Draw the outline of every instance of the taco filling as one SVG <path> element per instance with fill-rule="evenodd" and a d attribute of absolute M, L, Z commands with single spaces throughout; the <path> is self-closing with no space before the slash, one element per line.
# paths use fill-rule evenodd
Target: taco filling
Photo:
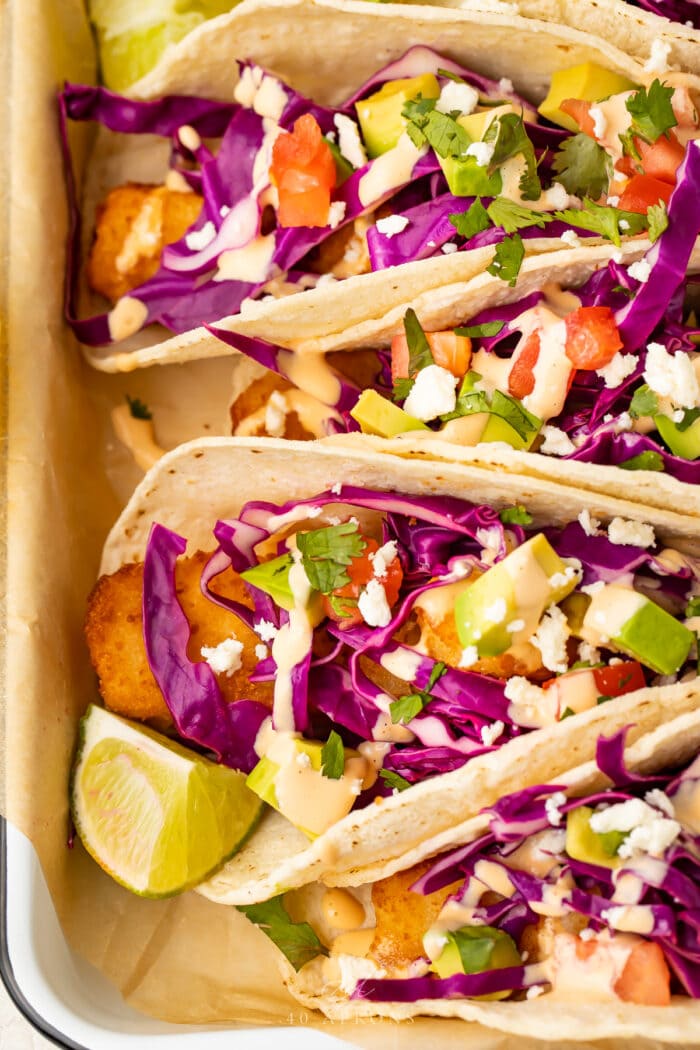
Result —
<path fill-rule="evenodd" d="M 105 704 L 115 712 L 156 722 L 231 767 L 248 773 L 248 786 L 312 840 L 354 809 L 454 769 L 522 734 L 573 717 L 645 687 L 695 679 L 700 571 L 694 559 L 658 545 L 652 526 L 615 517 L 604 529 L 587 514 L 564 527 L 536 528 L 522 505 L 498 511 L 451 497 L 410 497 L 339 485 L 313 498 L 280 506 L 248 502 L 237 519 L 217 521 L 213 529 L 216 551 L 185 556 L 186 540 L 160 524 L 152 527 L 143 565 L 131 564 L 98 581 L 87 615 L 87 637 Z"/>
<path fill-rule="evenodd" d="M 69 310 L 75 332 L 89 346 L 120 341 L 155 321 L 178 333 L 244 310 L 249 300 L 288 294 L 326 282 L 487 245 L 496 245 L 491 271 L 510 285 L 516 280 L 528 237 L 546 237 L 559 247 L 596 235 L 615 241 L 661 227 L 688 143 L 698 136 L 700 124 L 692 94 L 678 77 L 651 77 L 642 85 L 590 62 L 556 73 L 538 113 L 506 80 L 491 81 L 422 46 L 418 46 L 378 72 L 338 109 L 317 105 L 256 64 L 242 61 L 232 104 L 176 96 L 145 102 L 122 98 L 102 89 L 69 84 L 62 96 L 63 120 L 96 121 L 112 131 L 160 136 L 171 144 L 171 166 L 159 186 L 130 184 L 114 187 L 99 207 L 87 275 L 91 287 L 114 303 L 110 312 L 80 320 Z"/>

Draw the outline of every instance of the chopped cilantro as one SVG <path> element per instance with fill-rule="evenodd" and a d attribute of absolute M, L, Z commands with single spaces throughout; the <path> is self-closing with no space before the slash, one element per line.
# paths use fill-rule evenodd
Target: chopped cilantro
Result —
<path fill-rule="evenodd" d="M 238 906 L 238 910 L 244 914 L 268 936 L 284 954 L 296 971 L 316 956 L 328 954 L 310 925 L 304 922 L 296 923 L 291 920 L 282 902 L 282 895 L 261 903 Z"/>
<path fill-rule="evenodd" d="M 343 776 L 344 768 L 344 749 L 342 740 L 339 734 L 334 730 L 332 730 L 327 742 L 323 746 L 321 754 L 322 764 L 321 769 L 322 775 L 330 779 L 336 780 Z"/>
<path fill-rule="evenodd" d="M 505 237 L 496 247 L 494 260 L 487 269 L 489 273 L 504 280 L 512 288 L 516 283 L 525 252 L 522 239 L 518 233 Z"/>
<path fill-rule="evenodd" d="M 477 234 L 489 228 L 490 224 L 489 216 L 478 196 L 466 212 L 449 214 L 449 220 L 459 235 L 468 240 Z"/>
<path fill-rule="evenodd" d="M 553 167 L 558 176 L 558 180 L 570 194 L 582 197 L 587 195 L 597 200 L 607 188 L 612 171 L 612 160 L 604 149 L 596 143 L 593 138 L 585 134 L 577 134 L 563 142 L 553 159 Z"/>
<path fill-rule="evenodd" d="M 437 99 L 419 99 L 406 102 L 401 113 L 408 119 L 406 130 L 414 145 L 420 147 L 427 142 L 441 158 L 456 157 L 465 154 L 471 140 L 464 128 L 457 122 L 456 117 L 460 115 L 458 111 L 443 113 L 435 109 Z"/>
<path fill-rule="evenodd" d="M 431 672 L 427 687 L 428 692 L 432 689 L 437 682 L 446 672 L 446 665 L 442 662 L 436 662 Z"/>
<path fill-rule="evenodd" d="M 569 707 L 567 706 L 562 713 L 559 720 L 563 720 L 574 715 L 574 711 Z"/>
<path fill-rule="evenodd" d="M 664 85 L 656 78 L 647 89 L 642 86 L 625 101 L 626 108 L 632 117 L 632 126 L 628 135 L 636 135 L 650 143 L 656 142 L 659 137 L 677 125 L 671 102 L 674 91 L 673 87 Z"/>
<path fill-rule="evenodd" d="M 537 170 L 537 162 L 533 145 L 526 132 L 522 116 L 518 114 L 508 113 L 492 121 L 484 134 L 484 141 L 495 145 L 487 173 L 491 175 L 510 158 L 522 154 L 525 162 L 525 169 L 519 181 L 519 189 L 524 200 L 536 200 L 540 197 L 542 190 Z"/>
<path fill-rule="evenodd" d="M 409 377 L 402 377 L 395 379 L 393 386 L 393 397 L 395 401 L 404 401 L 412 389 L 414 382 L 413 376 L 424 368 L 435 363 L 430 346 L 423 329 L 414 310 L 409 308 L 404 316 L 403 324 L 407 342 L 409 359 L 408 364 Z"/>
<path fill-rule="evenodd" d="M 134 418 L 144 420 L 152 420 L 152 413 L 146 404 L 137 397 L 132 398 L 126 393 L 125 398 L 129 407 L 131 416 Z"/>
<path fill-rule="evenodd" d="M 547 214 L 534 211 L 507 198 L 499 197 L 492 201 L 487 210 L 488 215 L 494 225 L 501 228 L 508 234 L 513 233 L 522 228 L 534 226 L 544 228 L 546 224 L 551 221 L 551 217 Z"/>
<path fill-rule="evenodd" d="M 432 669 L 426 689 L 402 697 L 391 703 L 390 708 L 391 719 L 394 724 L 401 722 L 407 724 L 423 710 L 433 699 L 430 691 L 446 670 L 446 664 L 437 661 Z"/>
<path fill-rule="evenodd" d="M 499 514 L 500 521 L 504 524 L 528 525 L 532 523 L 533 519 L 524 506 L 518 504 L 512 507 L 504 508 Z"/>
<path fill-rule="evenodd" d="M 491 337 L 500 333 L 505 325 L 505 321 L 494 321 L 470 326 L 463 326 L 455 329 L 455 334 L 459 336 L 465 336 L 471 338 Z"/>
<path fill-rule="evenodd" d="M 600 705 L 613 699 L 613 697 L 609 695 L 600 695 L 597 697 L 596 704 Z"/>
<path fill-rule="evenodd" d="M 380 769 L 379 775 L 389 787 L 400 792 L 404 791 L 411 786 L 410 782 L 402 776 L 394 771 L 385 769 Z"/>
<path fill-rule="evenodd" d="M 677 428 L 680 432 L 686 431 L 700 416 L 700 408 L 686 409 L 683 413 L 683 418 L 676 424 Z"/>
<path fill-rule="evenodd" d="M 618 464 L 621 469 L 633 471 L 638 470 L 646 470 L 659 472 L 664 470 L 664 465 L 662 456 L 657 451 L 647 450 Z"/>
<path fill-rule="evenodd" d="M 585 197 L 583 209 L 567 209 L 555 212 L 554 217 L 572 226 L 597 233 L 611 241 L 618 247 L 621 242 L 621 234 L 630 235 L 643 231 L 647 226 L 646 216 L 636 213 L 622 210 L 606 205 L 599 205 L 590 199 Z M 619 224 L 623 219 L 627 225 L 621 232 Z"/>
<path fill-rule="evenodd" d="M 505 420 L 519 435 L 526 442 L 534 433 L 540 429 L 542 422 L 539 418 L 525 409 L 521 402 L 495 389 L 492 398 L 491 411 Z"/>
<path fill-rule="evenodd" d="M 357 523 L 350 521 L 336 525 L 297 534 L 297 545 L 302 555 L 302 564 L 312 587 L 318 591 L 327 594 L 351 582 L 346 567 L 365 550 L 366 542 L 360 534 Z"/>
<path fill-rule="evenodd" d="M 634 419 L 638 419 L 645 416 L 651 416 L 658 412 L 658 399 L 656 393 L 650 389 L 648 385 L 645 384 L 635 390 L 629 409 L 630 416 Z"/>
<path fill-rule="evenodd" d="M 647 212 L 648 228 L 648 237 L 653 244 L 668 227 L 668 217 L 666 205 L 662 199 L 658 203 L 649 207 Z"/>
<path fill-rule="evenodd" d="M 442 422 L 448 422 L 451 420 L 478 413 L 491 411 L 487 395 L 484 391 L 478 391 L 470 390 L 458 396 L 454 411 L 440 417 Z"/>

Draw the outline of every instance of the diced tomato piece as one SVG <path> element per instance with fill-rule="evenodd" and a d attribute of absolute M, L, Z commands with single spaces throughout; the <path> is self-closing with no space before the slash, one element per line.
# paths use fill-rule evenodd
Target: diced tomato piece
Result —
<path fill-rule="evenodd" d="M 325 226 L 328 222 L 331 191 L 335 185 L 336 175 L 335 165 L 329 145 L 324 139 L 316 119 L 310 114 L 304 114 L 296 121 L 292 132 L 284 132 L 278 136 L 273 145 L 270 175 L 278 190 L 279 202 L 277 213 L 278 224 L 283 227 L 304 226 Z"/>
<path fill-rule="evenodd" d="M 590 115 L 591 102 L 573 98 L 561 102 L 559 108 L 573 119 L 579 126 L 582 132 L 594 138 L 594 122 Z"/>
<path fill-rule="evenodd" d="M 462 378 L 469 369 L 472 351 L 471 338 L 464 336 L 459 336 L 452 330 L 425 333 L 436 365 L 446 369 L 458 378 Z M 392 338 L 391 351 L 391 362 L 392 380 L 409 377 L 409 352 L 405 333 L 401 332 Z"/>
<path fill-rule="evenodd" d="M 663 134 L 652 145 L 635 136 L 634 142 L 641 158 L 641 168 L 643 173 L 671 184 L 675 184 L 677 170 L 684 157 L 684 150 L 674 133 L 670 131 L 667 137 Z"/>
<path fill-rule="evenodd" d="M 534 390 L 535 382 L 534 370 L 540 353 L 540 338 L 538 332 L 533 332 L 527 338 L 525 342 L 516 352 L 508 379 L 508 391 L 510 395 L 521 400 Z"/>
<path fill-rule="evenodd" d="M 667 1006 L 670 1001 L 670 972 L 661 948 L 656 942 L 641 941 L 633 947 L 622 972 L 614 986 L 615 994 L 622 1000 L 647 1005 Z"/>
<path fill-rule="evenodd" d="M 593 370 L 601 368 L 608 364 L 623 345 L 610 307 L 581 307 L 566 316 L 565 321 L 567 337 L 565 353 L 576 369 Z"/>
<path fill-rule="evenodd" d="M 594 668 L 593 673 L 597 688 L 603 696 L 617 696 L 647 687 L 641 665 L 635 661 L 626 661 L 603 668 Z"/>
<path fill-rule="evenodd" d="M 379 544 L 374 539 L 365 537 L 366 547 L 360 556 L 353 559 L 346 570 L 351 582 L 335 590 L 331 596 L 324 596 L 323 602 L 325 614 L 343 627 L 350 627 L 362 622 L 362 616 L 357 606 L 357 601 L 363 589 L 374 576 L 374 563 L 370 555 L 374 555 L 379 548 Z M 400 560 L 397 555 L 386 567 L 386 575 L 378 579 L 386 593 L 387 602 L 391 608 L 397 601 L 403 577 L 403 571 Z M 331 598 L 340 599 L 333 602 Z"/>
<path fill-rule="evenodd" d="M 620 197 L 619 208 L 628 211 L 645 214 L 652 205 L 656 205 L 662 199 L 667 205 L 674 187 L 669 183 L 648 175 L 634 175 Z"/>

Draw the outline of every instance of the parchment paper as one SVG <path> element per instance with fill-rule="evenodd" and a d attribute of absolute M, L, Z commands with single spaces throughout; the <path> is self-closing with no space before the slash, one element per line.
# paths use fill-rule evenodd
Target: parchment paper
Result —
<path fill-rule="evenodd" d="M 2 63 L 4 85 L 0 124 L 3 136 L 5 234 L 3 296 L 2 421 L 7 423 L 6 441 L 2 441 L 2 476 L 7 485 L 7 527 L 2 536 L 7 618 L 2 661 L 4 745 L 2 813 L 33 841 L 68 942 L 118 987 L 131 1007 L 167 1021 L 315 1025 L 353 1045 L 385 1050 L 426 1047 L 500 1049 L 514 1046 L 513 1039 L 459 1022 L 330 1024 L 297 1008 L 276 976 L 276 951 L 237 911 L 216 906 L 192 893 L 162 903 L 135 898 L 106 877 L 78 846 L 68 850 L 68 780 L 78 718 L 97 693 L 80 632 L 86 597 L 94 581 L 103 539 L 133 481 L 131 465 L 105 445 L 108 409 L 123 400 L 126 379 L 91 375 L 62 322 L 63 253 L 67 219 L 63 198 L 54 91 L 63 78 L 86 79 L 94 75 L 92 49 L 79 0 L 15 0 L 1 7 L 3 47 L 10 43 L 11 61 Z M 208 431 L 227 399 L 225 377 L 212 362 L 158 370 L 157 378 L 129 379 L 131 393 L 147 397 L 165 432 L 166 445 Z M 536 1041 L 519 1039 L 518 1050 L 535 1050 Z M 198 407 L 179 408 L 186 396 L 200 399 Z"/>

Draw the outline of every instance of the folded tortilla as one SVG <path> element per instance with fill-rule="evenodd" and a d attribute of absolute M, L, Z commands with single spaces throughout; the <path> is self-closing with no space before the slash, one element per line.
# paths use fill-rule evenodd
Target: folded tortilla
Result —
<path fill-rule="evenodd" d="M 669 1005 L 642 1005 L 612 997 L 600 999 L 592 986 L 580 985 L 578 996 L 570 987 L 553 991 L 544 985 L 536 996 L 521 997 L 520 1001 L 491 1002 L 457 997 L 395 1002 L 370 1001 L 349 996 L 359 980 L 381 974 L 376 965 L 344 954 L 341 940 L 339 948 L 331 950 L 330 960 L 319 956 L 296 972 L 280 954 L 279 964 L 290 991 L 308 1008 L 319 1009 L 334 1021 L 383 1016 L 399 1021 L 421 1015 L 461 1018 L 516 1035 L 555 1041 L 642 1037 L 685 1046 L 694 1040 L 700 1015 L 700 1002 L 686 995 L 672 994 Z M 700 746 L 700 713 L 692 710 L 626 743 L 623 766 L 633 775 L 642 776 L 682 769 L 697 756 Z M 284 899 L 295 921 L 309 920 L 330 943 L 337 934 L 328 932 L 334 925 L 323 905 L 323 887 L 308 887 Z M 548 780 L 549 784 L 556 783 L 569 799 L 590 795 L 609 787 L 612 781 L 600 771 L 595 761 L 588 761 Z M 384 920 L 395 913 L 402 936 L 413 939 L 415 932 L 408 917 L 411 908 L 416 908 L 416 930 L 421 922 L 423 899 L 407 892 L 407 886 L 425 872 L 425 865 L 406 881 L 403 902 L 389 897 Z M 489 814 L 480 814 L 464 824 L 456 844 L 464 847 L 489 831 Z M 371 899 L 372 883 L 393 873 L 393 866 L 368 872 L 368 879 L 352 891 L 363 904 Z M 433 911 L 428 905 L 428 924 L 433 922 L 445 892 Z M 379 901 L 386 902 L 388 893 L 400 894 L 400 887 L 383 891 Z M 382 934 L 387 954 L 391 944 L 385 925 Z M 365 923 L 372 938 L 370 911 L 365 911 Z M 508 758 L 504 755 L 504 772 L 508 778 Z M 558 806 L 566 804 L 560 794 L 555 800 Z M 568 911 L 569 918 L 576 918 L 576 912 Z"/>
<path fill-rule="evenodd" d="M 111 574 L 127 563 L 143 561 L 151 525 L 156 522 L 188 538 L 188 552 L 213 549 L 212 528 L 216 520 L 234 518 L 249 499 L 283 503 L 305 499 L 339 484 L 421 497 L 469 495 L 469 500 L 499 509 L 525 502 L 537 527 L 572 522 L 583 508 L 605 522 L 617 517 L 653 524 L 662 541 L 689 552 L 698 550 L 694 522 L 670 511 L 646 510 L 622 500 L 576 491 L 539 478 L 519 479 L 471 465 L 412 463 L 371 453 L 294 442 L 209 439 L 193 442 L 165 456 L 144 479 L 108 537 L 100 571 Z M 672 717 L 694 709 L 698 701 L 698 679 L 639 690 L 507 742 L 496 750 L 476 756 L 462 766 L 346 816 L 310 843 L 306 836 L 278 813 L 270 811 L 241 852 L 198 890 L 210 899 L 229 904 L 245 904 L 266 899 L 320 877 L 341 884 L 366 880 L 366 871 L 404 866 L 459 841 L 464 823 L 506 791 L 544 781 L 592 757 L 599 733 L 612 733 L 631 723 L 630 742 Z"/>
<path fill-rule="evenodd" d="M 186 94 L 230 101 L 237 79 L 235 57 L 253 59 L 320 104 L 337 104 L 370 74 L 417 43 L 432 46 L 461 64 L 494 78 L 508 78 L 523 96 L 537 102 L 544 97 L 552 72 L 590 60 L 639 82 L 650 79 L 639 61 L 601 39 L 567 26 L 491 11 L 458 11 L 398 5 L 369 5 L 360 0 L 314 0 L 310 3 L 249 2 L 193 32 L 133 90 L 139 99 L 154 99 L 167 94 Z M 253 302 L 245 313 L 224 320 L 237 331 L 294 347 L 308 338 L 332 339 L 372 318 L 378 322 L 401 303 L 410 302 L 426 290 L 460 281 L 484 270 L 494 255 L 491 247 L 345 279 L 337 288 L 316 288 L 300 296 L 300 302 Z M 130 181 L 161 182 L 167 167 L 167 141 L 144 135 L 121 136 L 99 128 L 84 180 L 84 251 L 90 243 L 97 206 L 110 188 Z M 92 365 L 108 371 L 127 371 L 143 365 L 183 361 L 230 352 L 201 326 L 171 338 L 154 325 L 113 345 L 84 350 Z M 528 239 L 528 252 L 550 251 L 563 246 L 557 238 Z M 96 312 L 95 302 L 83 287 L 80 297 L 80 315 Z M 700 83 L 694 75 L 676 71 L 669 78 L 697 89 Z M 304 56 L 287 44 L 303 26 Z"/>

